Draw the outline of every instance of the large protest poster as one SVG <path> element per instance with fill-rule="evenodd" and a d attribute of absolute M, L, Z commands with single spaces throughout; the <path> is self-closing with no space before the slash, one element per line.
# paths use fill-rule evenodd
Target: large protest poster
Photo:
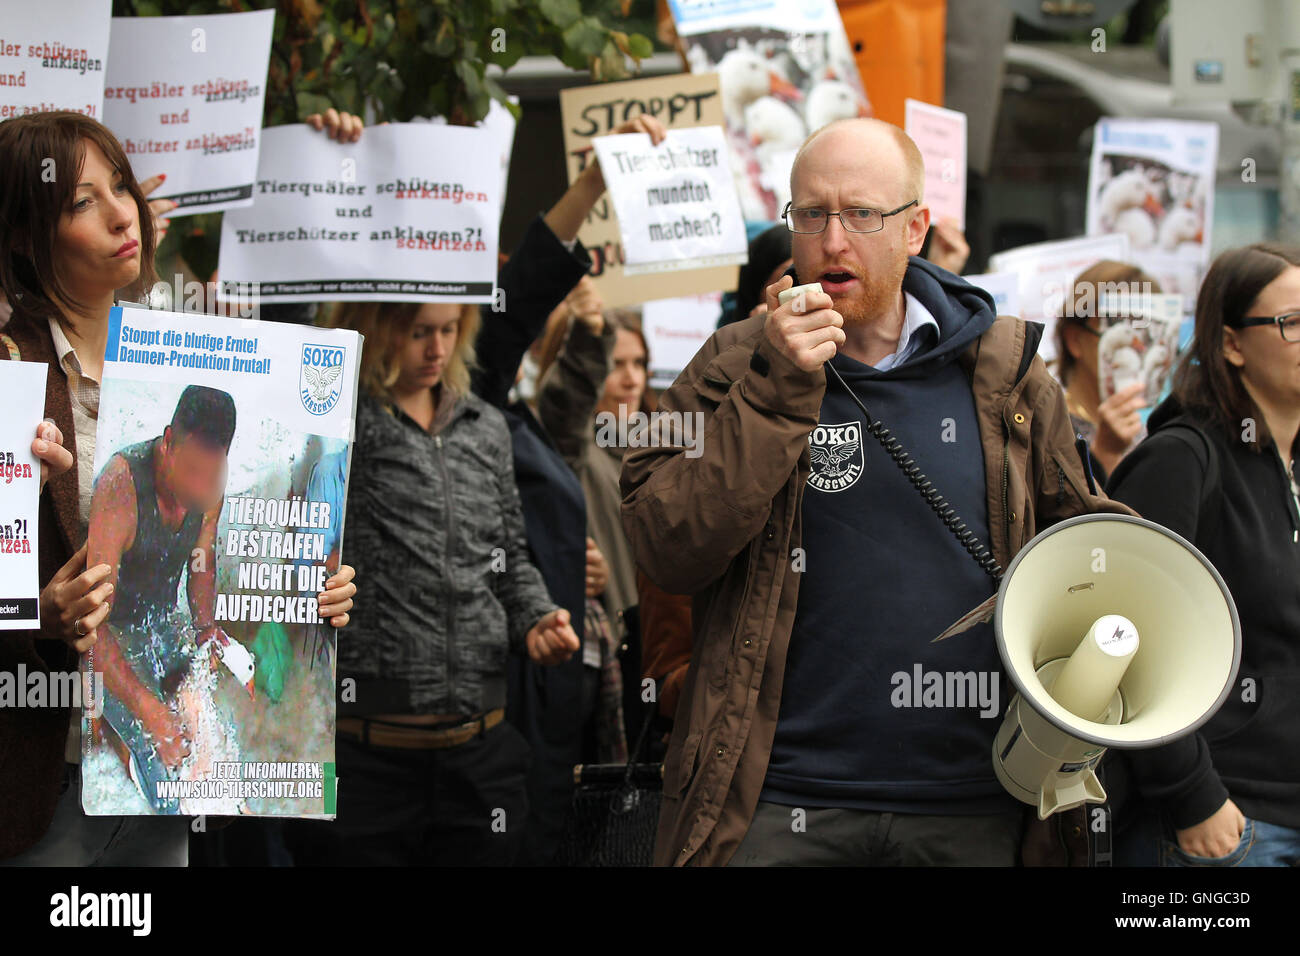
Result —
<path fill-rule="evenodd" d="M 316 597 L 340 562 L 361 342 L 356 332 L 115 307 L 110 314 L 98 424 L 87 560 L 112 566 L 116 579 L 110 614 L 82 668 L 100 674 L 105 691 L 82 726 L 82 804 L 88 814 L 225 814 L 328 816 L 334 813 L 335 647 L 333 628 L 317 614 Z"/>
<path fill-rule="evenodd" d="M 669 131 L 664 141 L 656 148 L 645 133 L 600 137 L 593 141 L 609 194 L 618 215 L 625 255 L 624 270 L 627 275 L 675 271 L 692 267 L 741 264 L 747 260 L 746 235 L 727 158 L 727 150 L 721 126 Z"/>
<path fill-rule="evenodd" d="M 721 124 L 723 115 L 717 76 L 682 74 L 663 77 L 599 84 L 563 90 L 560 95 L 566 162 L 571 183 L 594 158 L 593 138 L 610 133 L 623 123 L 644 113 L 654 116 L 669 130 Z M 685 270 L 662 275 L 629 276 L 624 269 L 625 256 L 618 221 L 608 194 L 599 199 L 578 235 L 593 259 L 592 275 L 606 307 L 637 305 L 651 299 L 735 289 L 738 269 L 728 266 Z"/>
<path fill-rule="evenodd" d="M 1217 123 L 1104 117 L 1098 121 L 1094 137 L 1089 175 L 1086 234 L 1123 233 L 1129 240 L 1133 262 L 1158 281 L 1164 293 L 1182 295 L 1185 313 L 1192 311 L 1199 284 L 1210 259 L 1219 129 Z"/>
<path fill-rule="evenodd" d="M 165 184 L 152 198 L 169 198 L 180 204 L 170 217 L 217 211 L 252 204 L 267 73 L 275 11 L 259 11 L 186 17 L 113 17 L 104 100 L 104 121 L 120 140 L 138 180 L 165 172 Z"/>
<path fill-rule="evenodd" d="M 72 110 L 97 119 L 101 119 L 112 0 L 0 0 L 0 121 L 38 111 Z"/>
<path fill-rule="evenodd" d="M 264 129 L 253 206 L 228 211 L 223 217 L 219 259 L 219 301 L 246 298 L 254 284 L 263 303 L 329 300 L 492 303 L 497 269 L 501 177 L 496 160 L 502 140 L 497 130 L 426 123 L 385 124 L 367 130 L 357 143 L 336 143 L 303 124 Z"/>
<path fill-rule="evenodd" d="M 1129 262 L 1130 249 L 1127 237 L 1121 234 L 1031 244 L 1000 252 L 989 258 L 989 270 L 994 273 L 1013 272 L 1019 276 L 1019 318 L 1042 323 L 1046 327 L 1038 352 L 1048 363 L 1056 357 L 1055 324 L 1070 297 L 1078 275 L 1101 260 Z"/>
<path fill-rule="evenodd" d="M 789 176 L 794 156 L 808 134 L 836 119 L 871 115 L 871 108 L 835 0 L 735 0 L 724 5 L 688 0 L 668 0 L 691 73 L 718 73 L 726 127 L 744 217 L 750 221 L 775 222 L 789 200 Z"/>
<path fill-rule="evenodd" d="M 40 462 L 31 451 L 37 428 L 43 416 L 48 366 L 44 363 L 0 361 L 0 400 L 6 412 L 0 419 L 0 631 L 39 627 L 38 515 Z"/>

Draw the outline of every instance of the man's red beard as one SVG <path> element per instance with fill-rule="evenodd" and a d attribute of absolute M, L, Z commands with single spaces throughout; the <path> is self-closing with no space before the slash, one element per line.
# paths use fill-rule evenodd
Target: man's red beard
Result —
<path fill-rule="evenodd" d="M 877 319 L 895 305 L 901 293 L 901 282 L 908 263 L 904 260 L 888 273 L 879 273 L 859 276 L 860 287 L 851 299 L 844 299 L 836 303 L 835 308 L 841 315 L 846 325 L 868 323 Z"/>

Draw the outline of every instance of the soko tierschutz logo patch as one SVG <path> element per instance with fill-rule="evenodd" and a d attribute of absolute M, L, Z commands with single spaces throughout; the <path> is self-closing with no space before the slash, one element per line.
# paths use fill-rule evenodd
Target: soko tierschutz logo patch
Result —
<path fill-rule="evenodd" d="M 825 492 L 839 492 L 853 485 L 861 475 L 864 467 L 864 459 L 861 444 L 861 425 L 857 422 L 828 425 L 819 425 L 810 432 L 809 439 L 812 470 L 807 482 L 814 489 Z"/>
<path fill-rule="evenodd" d="M 336 346 L 312 344 L 302 345 L 302 358 L 299 387 L 302 404 L 309 413 L 315 415 L 324 415 L 334 408 L 341 394 L 343 373 L 346 360 L 346 348 Z"/>

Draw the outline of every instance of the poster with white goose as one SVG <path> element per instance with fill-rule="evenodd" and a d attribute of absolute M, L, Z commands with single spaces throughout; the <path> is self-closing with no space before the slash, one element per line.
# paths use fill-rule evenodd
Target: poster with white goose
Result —
<path fill-rule="evenodd" d="M 789 173 L 796 152 L 808 134 L 836 119 L 871 115 L 871 107 L 834 0 L 741 0 L 723 5 L 701 0 L 668 0 L 691 73 L 718 73 L 729 148 L 745 220 L 776 222 L 789 199 Z"/>
<path fill-rule="evenodd" d="M 1191 311 L 1199 284 L 1210 259 L 1219 130 L 1215 122 L 1101 118 L 1095 130 L 1089 175 L 1086 229 L 1088 236 L 1120 233 L 1128 237 L 1132 262 L 1154 277 L 1164 293 L 1182 295 L 1185 313 Z"/>
<path fill-rule="evenodd" d="M 318 597 L 341 561 L 361 340 L 354 331 L 118 307 L 111 310 L 98 418 L 87 561 L 112 568 L 111 608 L 83 662 L 83 672 L 102 675 L 102 697 L 82 711 L 81 804 L 89 815 L 239 815 L 331 817 L 335 811 L 335 628 L 319 614 Z"/>

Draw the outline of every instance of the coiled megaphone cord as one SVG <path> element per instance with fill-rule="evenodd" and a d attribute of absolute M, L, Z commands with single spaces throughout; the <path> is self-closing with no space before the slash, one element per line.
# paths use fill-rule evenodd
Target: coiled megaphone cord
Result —
<path fill-rule="evenodd" d="M 840 384 L 863 413 L 866 431 L 876 439 L 929 506 L 977 563 L 996 582 L 1000 582 L 1004 572 L 988 548 L 961 520 L 954 509 L 926 476 L 901 444 L 881 422 L 875 419 L 855 393 L 845 382 L 831 363 L 827 362 L 824 367 Z"/>

